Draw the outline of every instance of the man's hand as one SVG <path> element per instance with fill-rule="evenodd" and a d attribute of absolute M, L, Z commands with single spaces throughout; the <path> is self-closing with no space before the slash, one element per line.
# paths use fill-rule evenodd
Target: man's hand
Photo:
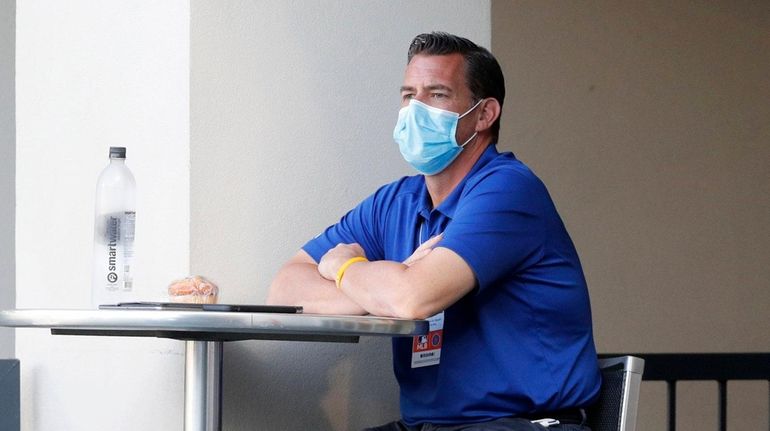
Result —
<path fill-rule="evenodd" d="M 421 259 L 426 256 L 432 251 L 435 246 L 443 237 L 443 233 L 431 238 L 427 241 L 420 245 L 412 254 L 412 255 L 402 262 L 404 265 L 411 266 Z"/>
<path fill-rule="evenodd" d="M 278 305 L 299 305 L 304 307 L 304 312 L 316 314 L 341 314 L 358 315 L 367 314 L 366 310 L 353 301 L 336 288 L 334 282 L 323 278 L 320 274 L 315 260 L 303 250 L 299 250 L 279 271 L 272 283 L 267 299 L 267 304 Z"/>
<path fill-rule="evenodd" d="M 335 281 L 337 273 L 340 267 L 351 258 L 358 257 L 365 257 L 365 253 L 361 246 L 355 242 L 351 244 L 339 244 L 327 252 L 321 259 L 318 265 L 318 270 L 322 277 L 331 281 Z"/>

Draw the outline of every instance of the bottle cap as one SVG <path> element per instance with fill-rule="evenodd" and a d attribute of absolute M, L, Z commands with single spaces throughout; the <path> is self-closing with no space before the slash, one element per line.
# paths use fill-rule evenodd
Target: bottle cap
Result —
<path fill-rule="evenodd" d="M 109 158 L 112 159 L 125 159 L 126 157 L 126 148 L 124 147 L 110 147 L 109 154 Z"/>

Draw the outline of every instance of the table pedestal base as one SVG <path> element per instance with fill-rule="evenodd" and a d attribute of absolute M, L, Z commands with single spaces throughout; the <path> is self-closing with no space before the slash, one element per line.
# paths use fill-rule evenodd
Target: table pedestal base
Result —
<path fill-rule="evenodd" d="M 184 418 L 184 431 L 220 431 L 222 426 L 221 416 L 222 404 L 222 373 L 223 341 L 199 341 L 187 340 L 186 344 L 185 361 L 185 395 Z"/>

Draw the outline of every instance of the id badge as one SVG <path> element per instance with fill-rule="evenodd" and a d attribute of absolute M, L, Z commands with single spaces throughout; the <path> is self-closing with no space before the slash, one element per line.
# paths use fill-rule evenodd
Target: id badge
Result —
<path fill-rule="evenodd" d="M 443 338 L 444 313 L 443 311 L 427 319 L 429 323 L 429 333 L 426 335 L 413 336 L 413 340 L 411 368 L 416 368 L 435 365 L 439 365 Z"/>

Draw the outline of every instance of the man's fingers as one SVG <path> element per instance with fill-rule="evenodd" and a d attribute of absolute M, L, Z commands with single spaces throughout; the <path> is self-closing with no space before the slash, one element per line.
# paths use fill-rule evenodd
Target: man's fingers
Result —
<path fill-rule="evenodd" d="M 429 239 L 429 240 L 420 245 L 413 253 L 413 254 L 404 261 L 402 263 L 408 266 L 411 266 L 419 260 L 431 252 L 433 248 L 443 237 L 443 233 Z"/>
<path fill-rule="evenodd" d="M 418 249 L 432 249 L 443 237 L 443 233 L 440 234 L 435 236 L 429 239 L 422 244 L 421 245 Z"/>
<path fill-rule="evenodd" d="M 429 254 L 432 250 L 433 249 L 425 249 L 421 250 L 417 250 L 408 258 L 402 263 L 407 266 L 411 266 L 425 256 Z"/>
<path fill-rule="evenodd" d="M 329 280 L 334 281 L 338 270 L 346 261 L 354 257 L 366 257 L 363 249 L 359 244 L 355 243 L 346 244 L 340 243 L 323 255 L 318 265 L 318 270 L 321 276 Z"/>

